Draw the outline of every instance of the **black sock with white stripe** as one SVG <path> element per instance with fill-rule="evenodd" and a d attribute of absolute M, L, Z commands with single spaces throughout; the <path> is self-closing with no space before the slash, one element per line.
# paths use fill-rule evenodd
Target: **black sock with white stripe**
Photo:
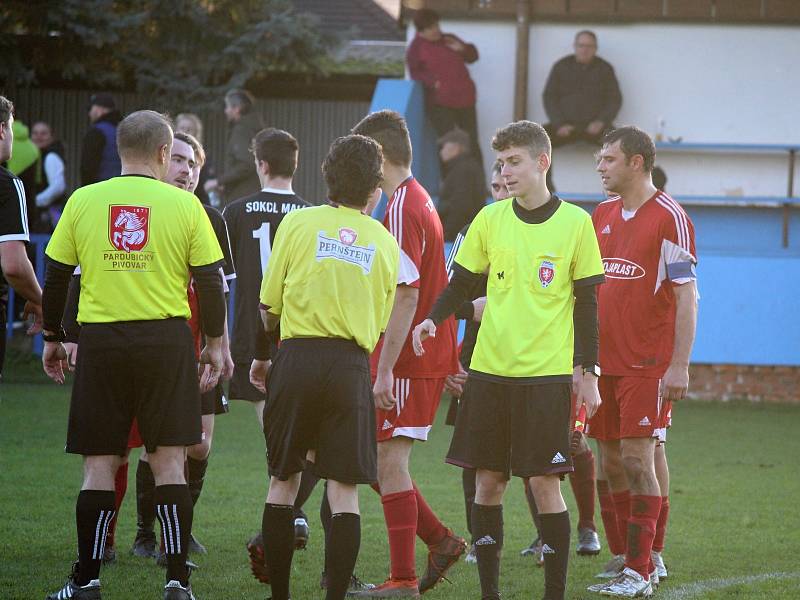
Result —
<path fill-rule="evenodd" d="M 562 513 L 540 514 L 541 524 L 541 533 L 543 545 L 545 596 L 545 600 L 563 600 L 565 596 L 568 562 L 570 550 L 570 521 L 568 511 Z"/>
<path fill-rule="evenodd" d="M 503 505 L 490 506 L 473 503 L 472 510 L 472 530 L 475 540 L 475 548 L 481 588 L 482 600 L 500 600 L 499 581 L 500 564 L 503 542 Z"/>
<path fill-rule="evenodd" d="M 186 565 L 187 549 L 192 526 L 193 512 L 192 500 L 187 484 L 179 484 L 155 486 L 155 494 L 156 514 L 162 528 L 167 565 L 166 581 L 177 580 L 185 587 L 188 583 L 188 571 Z"/>
<path fill-rule="evenodd" d="M 265 562 L 270 573 L 271 597 L 275 600 L 289 600 L 289 593 L 291 566 L 294 549 L 294 543 L 293 506 L 265 503 L 262 519 L 262 532 L 264 547 Z"/>
<path fill-rule="evenodd" d="M 86 585 L 91 580 L 99 578 L 102 557 L 109 524 L 115 513 L 115 491 L 91 490 L 82 490 L 79 494 L 76 504 L 76 519 L 78 539 L 79 561 L 79 570 L 75 582 L 80 585 Z"/>

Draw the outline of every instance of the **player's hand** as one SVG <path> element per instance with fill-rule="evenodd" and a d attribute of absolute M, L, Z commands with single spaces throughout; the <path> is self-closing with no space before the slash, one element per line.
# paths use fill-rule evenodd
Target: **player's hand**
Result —
<path fill-rule="evenodd" d="M 472 320 L 476 322 L 481 322 L 483 314 L 485 309 L 486 302 L 486 298 L 487 297 L 483 296 L 472 301 L 474 312 Z"/>
<path fill-rule="evenodd" d="M 63 344 L 67 357 L 67 364 L 70 372 L 74 372 L 76 367 L 77 358 L 78 350 L 78 344 L 71 342 L 64 342 Z"/>
<path fill-rule="evenodd" d="M 460 397 L 463 393 L 463 387 L 466 382 L 468 373 L 459 362 L 459 372 L 456 374 L 451 374 L 446 377 L 445 382 L 445 388 L 449 393 L 455 397 Z"/>
<path fill-rule="evenodd" d="M 423 342 L 429 337 L 435 337 L 436 333 L 436 326 L 431 319 L 425 319 L 422 323 L 418 324 L 413 330 L 412 335 L 412 346 L 414 351 L 417 356 L 422 356 L 424 353 Z"/>
<path fill-rule="evenodd" d="M 604 122 L 597 120 L 590 122 L 585 131 L 588 135 L 595 136 L 602 132 L 605 126 Z"/>
<path fill-rule="evenodd" d="M 393 394 L 394 382 L 394 377 L 391 372 L 383 373 L 378 372 L 373 388 L 374 400 L 375 408 L 383 410 L 388 410 L 393 409 L 396 403 L 396 399 Z"/>
<path fill-rule="evenodd" d="M 664 400 L 675 401 L 683 400 L 686 396 L 688 390 L 689 378 L 688 366 L 670 364 L 661 381 L 661 395 Z"/>
<path fill-rule="evenodd" d="M 262 360 L 254 359 L 251 364 L 249 375 L 249 380 L 252 385 L 263 394 L 267 394 L 266 383 L 272 363 L 272 360 Z"/>
<path fill-rule="evenodd" d="M 215 387 L 219 380 L 223 367 L 223 361 L 222 346 L 220 342 L 221 338 L 207 338 L 207 343 L 201 352 L 200 359 L 201 370 L 200 383 L 200 389 L 201 393 L 207 392 Z"/>
<path fill-rule="evenodd" d="M 42 355 L 42 360 L 44 372 L 56 383 L 63 384 L 65 380 L 64 371 L 68 368 L 67 359 L 67 354 L 63 344 L 56 342 L 45 342 Z"/>
<path fill-rule="evenodd" d="M 26 331 L 27 335 L 34 335 L 40 333 L 43 328 L 43 316 L 41 304 L 37 304 L 30 301 L 27 301 L 24 306 L 22 316 L 24 321 L 25 320 L 32 316 L 32 323 Z"/>
<path fill-rule="evenodd" d="M 556 137 L 567 137 L 572 134 L 575 128 L 572 124 L 562 124 L 556 131 Z"/>
<path fill-rule="evenodd" d="M 590 373 L 582 375 L 576 398 L 576 405 L 578 408 L 582 405 L 586 405 L 586 415 L 587 419 L 593 417 L 599 408 L 602 402 L 600 396 L 598 388 L 598 378 Z"/>
<path fill-rule="evenodd" d="M 583 369 L 581 365 L 578 365 L 573 368 L 572 383 L 572 392 L 576 397 L 576 407 L 575 405 L 576 413 L 580 409 L 581 403 L 578 402 L 577 397 L 579 390 L 581 381 L 583 377 Z"/>
<path fill-rule="evenodd" d="M 230 352 L 230 348 L 227 346 L 223 348 L 223 365 L 221 373 L 222 380 L 230 380 L 232 377 L 234 369 L 234 363 Z"/>

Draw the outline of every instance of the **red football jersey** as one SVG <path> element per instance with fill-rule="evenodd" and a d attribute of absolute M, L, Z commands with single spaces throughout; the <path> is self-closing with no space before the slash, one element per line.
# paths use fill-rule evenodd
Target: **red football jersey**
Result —
<path fill-rule="evenodd" d="M 399 284 L 405 284 L 419 289 L 418 305 L 412 323 L 412 328 L 426 318 L 439 295 L 449 283 L 445 263 L 443 229 L 434 205 L 427 191 L 411 176 L 399 186 L 388 203 L 383 224 L 395 238 L 400 248 Z M 439 378 L 458 371 L 455 321 L 452 316 L 438 326 L 436 337 L 426 341 L 425 355 L 418 357 L 414 354 L 411 342 L 410 330 L 393 371 L 395 378 Z M 373 376 L 376 370 L 383 340 L 381 339 L 371 357 Z"/>
<path fill-rule="evenodd" d="M 676 307 L 673 284 L 683 284 L 695 279 L 696 254 L 693 224 L 681 205 L 660 190 L 632 215 L 627 214 L 619 197 L 612 198 L 599 204 L 593 214 L 593 221 L 603 259 L 606 281 L 598 289 L 600 352 L 600 363 L 602 374 L 662 378 L 673 353 Z"/>

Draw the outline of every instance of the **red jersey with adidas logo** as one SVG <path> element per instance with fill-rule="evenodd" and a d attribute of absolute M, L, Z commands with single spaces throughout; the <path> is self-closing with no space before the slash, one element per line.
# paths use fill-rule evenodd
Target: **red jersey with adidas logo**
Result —
<path fill-rule="evenodd" d="M 383 224 L 399 243 L 401 258 L 399 282 L 419 289 L 417 308 L 412 322 L 412 329 L 426 318 L 439 295 L 449 283 L 445 262 L 443 231 L 440 219 L 430 196 L 416 179 L 409 177 L 395 191 L 387 206 Z M 426 353 L 419 358 L 413 351 L 410 330 L 394 368 L 393 373 L 396 378 L 442 378 L 458 371 L 455 322 L 451 316 L 438 326 L 436 337 L 426 341 Z M 372 374 L 375 375 L 383 341 L 382 337 L 371 357 Z"/>
<path fill-rule="evenodd" d="M 603 260 L 606 280 L 598 289 L 600 347 L 600 364 L 603 375 L 661 378 L 668 367 L 673 352 L 676 309 L 673 285 L 683 284 L 695 279 L 696 253 L 694 227 L 689 217 L 680 205 L 664 192 L 659 191 L 632 214 L 625 211 L 620 197 L 614 197 L 599 204 L 592 217 Z"/>

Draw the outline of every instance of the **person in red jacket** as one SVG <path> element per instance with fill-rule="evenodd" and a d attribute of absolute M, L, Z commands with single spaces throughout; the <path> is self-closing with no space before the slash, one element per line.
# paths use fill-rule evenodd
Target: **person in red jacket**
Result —
<path fill-rule="evenodd" d="M 425 88 L 428 113 L 439 138 L 457 126 L 470 135 L 473 156 L 483 162 L 478 144 L 476 109 L 476 88 L 466 65 L 476 62 L 479 57 L 477 49 L 474 45 L 465 42 L 452 33 L 442 33 L 439 25 L 440 17 L 436 11 L 429 9 L 416 10 L 413 20 L 417 33 L 408 48 L 406 58 L 411 79 L 421 82 Z"/>

